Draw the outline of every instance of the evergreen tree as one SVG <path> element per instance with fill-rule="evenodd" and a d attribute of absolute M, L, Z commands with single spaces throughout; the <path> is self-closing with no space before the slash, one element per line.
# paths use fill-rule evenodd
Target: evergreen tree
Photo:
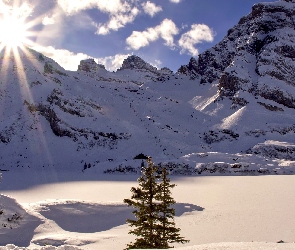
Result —
<path fill-rule="evenodd" d="M 170 184 L 170 180 L 167 176 L 168 172 L 164 168 L 160 177 L 158 174 L 158 167 L 154 166 L 150 157 L 147 160 L 147 166 L 142 168 L 142 176 L 138 179 L 139 185 L 137 188 L 133 187 L 131 189 L 132 195 L 131 199 L 124 199 L 124 202 L 136 209 L 132 212 L 135 216 L 135 220 L 128 219 L 127 221 L 131 227 L 136 227 L 130 231 L 129 234 L 133 234 L 137 237 L 134 243 L 127 244 L 127 249 L 155 249 L 153 248 L 161 249 L 170 248 L 169 243 L 176 242 L 184 243 L 188 241 L 183 239 L 185 238 L 179 236 L 180 229 L 175 227 L 174 218 L 175 212 L 174 208 L 169 207 L 175 203 L 175 202 L 171 195 L 170 189 L 174 187 L 174 184 Z M 159 178 L 161 181 L 159 184 Z"/>
<path fill-rule="evenodd" d="M 129 223 L 131 227 L 135 227 L 135 229 L 130 230 L 129 234 L 133 234 L 137 236 L 136 241 L 127 245 L 128 249 L 132 249 L 137 248 L 142 249 L 153 248 L 157 248 L 158 238 L 157 230 L 158 214 L 158 205 L 155 201 L 155 196 L 158 191 L 158 187 L 156 179 L 156 168 L 149 157 L 147 167 L 142 167 L 142 176 L 138 179 L 139 185 L 137 188 L 133 187 L 131 189 L 132 195 L 131 199 L 124 199 L 124 202 L 128 204 L 128 206 L 132 206 L 137 209 L 132 212 L 136 218 L 135 220 L 127 219 L 127 223 Z"/>
<path fill-rule="evenodd" d="M 161 183 L 159 183 L 159 189 L 157 194 L 155 198 L 160 202 L 159 205 L 160 219 L 159 217 L 160 224 L 157 232 L 161 235 L 161 248 L 170 248 L 169 243 L 185 243 L 189 242 L 179 235 L 180 228 L 176 228 L 174 220 L 175 213 L 175 209 L 171 206 L 175 204 L 175 200 L 171 195 L 171 189 L 177 185 L 170 183 L 170 179 L 168 177 L 168 172 L 164 166 L 161 175 Z"/>

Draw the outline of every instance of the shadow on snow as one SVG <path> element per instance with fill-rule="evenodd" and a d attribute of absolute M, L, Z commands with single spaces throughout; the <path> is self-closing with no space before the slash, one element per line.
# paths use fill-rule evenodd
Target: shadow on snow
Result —
<path fill-rule="evenodd" d="M 124 204 L 91 204 L 76 202 L 78 203 L 72 203 L 49 205 L 45 205 L 40 213 L 45 217 L 56 222 L 56 224 L 64 230 L 72 232 L 85 233 L 91 233 L 104 231 L 109 230 L 115 227 L 126 224 L 126 218 L 134 219 L 132 212 L 134 209 Z M 176 212 L 176 216 L 180 216 L 187 212 L 199 211 L 203 211 L 204 208 L 191 204 L 185 203 L 176 203 L 174 206 Z"/>

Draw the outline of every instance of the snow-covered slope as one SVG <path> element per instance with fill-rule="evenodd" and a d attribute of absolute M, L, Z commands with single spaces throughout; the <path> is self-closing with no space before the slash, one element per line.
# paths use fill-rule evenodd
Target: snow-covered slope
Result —
<path fill-rule="evenodd" d="M 239 24 L 229 30 L 228 35 L 218 44 L 183 66 L 175 74 L 166 68 L 159 70 L 135 56 L 128 57 L 117 72 L 110 72 L 90 59 L 81 62 L 76 72 L 66 71 L 52 60 L 35 51 L 20 52 L 20 56 L 7 55 L 2 51 L 0 57 L 0 152 L 0 169 L 5 170 L 47 168 L 81 170 L 92 166 L 104 171 L 106 167 L 135 166 L 139 163 L 132 158 L 141 153 L 152 156 L 158 162 L 185 162 L 192 168 L 223 162 L 232 170 L 233 163 L 245 164 L 239 159 L 250 160 L 249 164 L 255 165 L 259 164 L 259 168 L 270 168 L 270 173 L 292 173 L 294 169 L 294 157 L 283 157 L 287 154 L 266 153 L 271 142 L 280 143 L 291 147 L 288 154 L 293 154 L 293 148 L 295 124 L 294 57 L 294 13 L 295 3 L 291 1 L 279 1 L 272 3 L 263 3 L 254 5 L 251 13 L 240 20 Z M 280 149 L 274 146 L 271 151 Z"/>
<path fill-rule="evenodd" d="M 11 198 L 6 196 L 0 195 L 0 225 L 1 245 L 9 244 L 13 242 L 14 244 L 24 246 L 28 246 L 34 234 L 34 230 L 42 223 L 40 219 L 28 213 L 21 205 L 17 203 L 17 201 Z"/>
<path fill-rule="evenodd" d="M 21 55 L 21 66 L 11 57 L 1 61 L 1 129 L 1 168 L 7 169 L 19 167 L 23 168 L 53 166 L 77 168 L 82 169 L 85 162 L 92 165 L 101 162 L 130 160 L 139 153 L 143 153 L 163 158 L 170 157 L 178 157 L 185 153 L 194 151 L 195 143 L 197 138 L 195 124 L 191 122 L 194 111 L 189 102 L 196 90 L 197 86 L 196 82 L 184 81 L 167 70 L 156 70 L 152 68 L 146 68 L 135 69 L 126 67 L 115 73 L 108 72 L 100 66 L 96 71 L 88 71 L 66 72 L 50 59 L 34 51 L 28 51 L 28 55 Z M 82 63 L 92 63 L 90 60 Z"/>

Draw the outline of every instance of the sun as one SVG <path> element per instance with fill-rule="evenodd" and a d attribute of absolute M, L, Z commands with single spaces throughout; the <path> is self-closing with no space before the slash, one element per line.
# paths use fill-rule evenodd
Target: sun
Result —
<path fill-rule="evenodd" d="M 23 19 L 16 17 L 18 16 L 6 16 L 1 20 L 0 21 L 0 39 L 1 47 L 8 47 L 12 49 L 16 49 L 16 48 L 24 45 L 28 40 L 28 32 L 26 24 Z"/>

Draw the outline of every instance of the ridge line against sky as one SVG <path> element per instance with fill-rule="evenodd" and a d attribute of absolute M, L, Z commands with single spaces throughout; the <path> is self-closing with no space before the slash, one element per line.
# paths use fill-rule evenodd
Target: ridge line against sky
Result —
<path fill-rule="evenodd" d="M 16 12 L 27 22 L 31 22 L 30 31 L 34 32 L 35 36 L 31 38 L 33 42 L 30 47 L 53 59 L 67 70 L 76 70 L 80 61 L 87 58 L 93 58 L 99 63 L 105 65 L 108 70 L 113 71 L 120 67 L 124 59 L 131 54 L 136 54 L 154 66 L 160 68 L 165 66 L 175 71 L 183 64 L 187 64 L 191 56 L 197 57 L 200 53 L 216 44 L 225 36 L 228 29 L 233 27 L 243 15 L 250 13 L 252 5 L 256 3 L 256 0 L 248 0 L 241 3 L 235 0 L 218 1 L 214 0 L 164 0 L 158 1 L 152 0 L 148 1 L 144 0 L 51 0 L 0 0 L 0 20 L 6 14 Z"/>

